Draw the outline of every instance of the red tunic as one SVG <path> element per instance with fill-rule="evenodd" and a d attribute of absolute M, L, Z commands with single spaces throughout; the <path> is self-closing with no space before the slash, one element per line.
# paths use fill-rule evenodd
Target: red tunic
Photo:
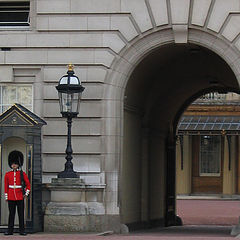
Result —
<path fill-rule="evenodd" d="M 4 184 L 5 182 L 5 196 L 6 200 L 12 200 L 14 201 L 19 200 L 23 200 L 23 194 L 21 186 L 21 181 L 20 172 L 19 170 L 15 171 L 12 170 L 8 172 L 5 175 Z M 28 195 L 30 192 L 30 188 L 31 188 L 29 180 L 25 172 L 23 172 L 24 179 L 26 186 L 26 194 L 24 195 Z"/>

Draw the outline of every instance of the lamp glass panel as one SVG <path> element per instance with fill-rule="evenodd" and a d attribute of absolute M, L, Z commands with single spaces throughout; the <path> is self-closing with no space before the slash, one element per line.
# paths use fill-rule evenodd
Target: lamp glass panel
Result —
<path fill-rule="evenodd" d="M 71 96 L 74 94 L 61 93 L 62 97 L 62 112 L 70 112 L 68 113 L 72 112 L 72 101 L 73 97 Z"/>
<path fill-rule="evenodd" d="M 79 93 L 74 93 L 73 96 L 72 102 L 72 106 L 73 112 L 75 112 L 79 113 L 80 99 L 81 94 Z"/>
<path fill-rule="evenodd" d="M 80 98 L 80 93 L 59 93 L 60 105 L 60 111 L 63 112 L 69 112 L 69 113 L 73 112 L 74 113 L 79 112 Z"/>
<path fill-rule="evenodd" d="M 79 85 L 80 83 L 78 78 L 76 77 L 70 77 L 70 84 Z"/>
<path fill-rule="evenodd" d="M 80 109 L 80 103 L 82 92 L 79 93 L 76 93 L 76 99 L 77 97 L 76 101 L 77 107 L 77 111 L 75 111 L 79 113 Z"/>
<path fill-rule="evenodd" d="M 63 112 L 63 107 L 62 94 L 61 92 L 58 92 L 59 98 L 60 112 Z"/>
<path fill-rule="evenodd" d="M 62 84 L 67 84 L 68 82 L 68 77 L 62 77 L 60 80 L 59 84 L 61 85 Z"/>

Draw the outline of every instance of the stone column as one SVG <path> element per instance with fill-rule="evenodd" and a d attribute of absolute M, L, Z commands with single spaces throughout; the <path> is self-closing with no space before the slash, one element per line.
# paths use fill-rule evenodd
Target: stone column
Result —
<path fill-rule="evenodd" d="M 237 167 L 236 165 L 237 171 L 237 193 L 235 194 L 240 194 L 240 138 L 238 135 L 237 137 L 237 154 L 236 152 L 237 156 Z"/>
<path fill-rule="evenodd" d="M 141 177 L 142 181 L 141 186 L 141 220 L 142 222 L 146 222 L 149 221 L 149 129 L 147 128 L 143 128 L 142 131 L 142 157 L 141 162 L 142 160 L 141 171 Z"/>
<path fill-rule="evenodd" d="M 224 155 L 223 174 L 223 195 L 232 195 L 236 193 L 236 179 L 237 181 L 236 174 L 236 150 L 235 146 L 236 144 L 236 140 L 235 136 L 226 136 L 224 138 Z"/>
<path fill-rule="evenodd" d="M 237 148 L 238 148 L 236 152 L 237 152 L 238 156 L 237 154 L 237 167 L 236 165 L 237 171 L 237 194 L 239 194 L 240 192 L 240 156 L 239 152 L 240 146 L 240 141 L 239 136 L 235 137 L 237 138 Z M 237 225 L 232 228 L 231 235 L 234 236 L 239 235 L 238 238 L 240 237 L 240 218 L 239 216 L 239 221 L 238 225 Z"/>
<path fill-rule="evenodd" d="M 187 195 L 191 194 L 191 187 L 192 167 L 192 146 L 191 137 L 187 135 L 188 136 L 183 136 L 182 140 L 182 144 L 180 140 L 177 141 L 176 150 L 176 167 L 177 169 L 176 174 L 176 178 L 177 194 L 183 195 Z M 180 145 L 183 144 L 183 146 Z"/>

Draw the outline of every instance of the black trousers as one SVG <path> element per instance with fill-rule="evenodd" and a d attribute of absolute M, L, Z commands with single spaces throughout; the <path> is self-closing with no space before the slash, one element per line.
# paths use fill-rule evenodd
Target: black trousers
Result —
<path fill-rule="evenodd" d="M 19 230 L 20 232 L 24 232 L 25 228 L 24 227 L 24 200 L 20 200 L 14 201 L 8 200 L 9 215 L 8 226 L 8 232 L 13 233 L 14 226 L 14 222 L 16 210 L 16 206 L 17 208 L 19 220 Z"/>

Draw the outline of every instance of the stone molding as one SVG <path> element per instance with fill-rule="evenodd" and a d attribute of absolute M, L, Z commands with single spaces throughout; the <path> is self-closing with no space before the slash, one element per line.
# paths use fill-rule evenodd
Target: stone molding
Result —
<path fill-rule="evenodd" d="M 171 29 L 164 29 L 166 30 L 159 31 L 143 36 L 126 49 L 120 53 L 121 57 L 115 58 L 115 59 L 107 76 L 106 77 L 105 82 L 116 86 L 119 91 L 118 96 L 120 97 L 120 101 L 124 101 L 124 93 L 127 82 L 132 72 L 140 61 L 145 58 L 145 56 L 155 49 L 161 46 L 172 43 L 175 41 L 173 33 Z M 236 48 L 231 44 L 227 41 L 218 37 L 214 34 L 207 31 L 202 31 L 202 29 L 188 29 L 188 42 L 196 44 L 207 48 L 211 50 L 223 58 L 226 62 L 231 68 L 235 74 L 236 78 L 240 81 L 240 70 L 238 62 L 239 54 Z M 105 98 L 111 93 L 106 91 L 105 90 Z"/>

